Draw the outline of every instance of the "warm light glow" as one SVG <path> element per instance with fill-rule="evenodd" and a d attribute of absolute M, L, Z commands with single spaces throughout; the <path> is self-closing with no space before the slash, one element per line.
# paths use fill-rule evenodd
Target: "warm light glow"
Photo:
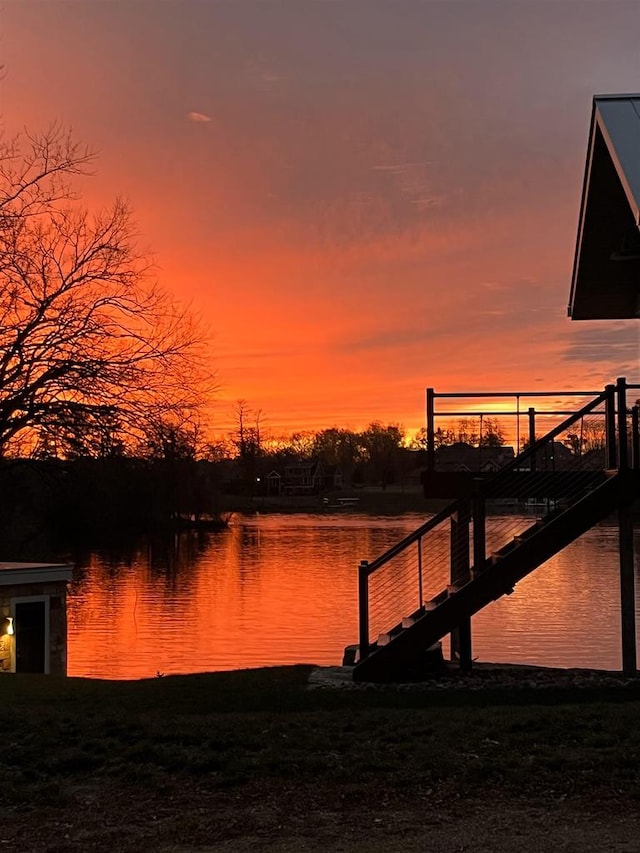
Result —
<path fill-rule="evenodd" d="M 13 617 L 7 617 L 7 625 L 6 634 L 10 636 L 13 636 L 15 632 L 14 629 L 14 622 Z"/>
<path fill-rule="evenodd" d="M 23 0 L 3 6 L 2 111 L 8 138 L 23 125 L 35 130 L 62 115 L 83 142 L 100 152 L 92 178 L 77 183 L 90 210 L 108 203 L 119 193 L 132 201 L 143 248 L 151 247 L 163 285 L 192 307 L 210 329 L 219 390 L 212 404 L 212 431 L 223 438 L 234 426 L 233 403 L 240 398 L 264 414 L 265 438 L 337 426 L 361 431 L 373 420 L 402 424 L 410 433 L 424 426 L 424 391 L 567 388 L 599 389 L 619 375 L 638 380 L 638 322 L 608 322 L 596 327 L 568 322 L 566 314 L 592 94 L 637 77 L 637 4 L 603 4 L 503 3 L 460 0 L 464 13 L 445 3 L 378 4 L 363 28 L 360 3 L 343 4 L 344 20 L 336 27 L 332 5 L 286 0 L 278 4 L 252 4 L 252 15 L 235 11 L 235 4 L 185 2 L 164 4 L 150 26 L 141 4 Z M 304 39 L 305 51 L 296 52 L 294 32 Z"/>

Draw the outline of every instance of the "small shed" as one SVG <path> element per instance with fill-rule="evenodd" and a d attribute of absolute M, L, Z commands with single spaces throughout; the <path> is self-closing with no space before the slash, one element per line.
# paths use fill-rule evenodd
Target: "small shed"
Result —
<path fill-rule="evenodd" d="M 0 672 L 36 673 L 66 675 L 67 663 L 67 641 L 66 602 L 67 584 L 72 576 L 73 567 L 68 564 L 24 563 L 0 562 Z"/>

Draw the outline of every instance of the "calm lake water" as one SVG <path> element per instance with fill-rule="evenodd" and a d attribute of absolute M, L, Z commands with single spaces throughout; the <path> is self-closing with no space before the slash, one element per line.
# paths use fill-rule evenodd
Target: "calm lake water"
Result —
<path fill-rule="evenodd" d="M 147 546 L 121 556 L 93 553 L 80 560 L 68 599 L 69 675 L 121 679 L 293 663 L 340 664 L 344 646 L 358 641 L 356 575 L 360 559 L 373 559 L 421 523 L 425 516 L 378 517 L 358 514 L 310 515 L 275 514 L 260 516 L 235 516 L 229 529 L 217 533 L 181 534 L 162 546 Z M 474 656 L 482 661 L 531 663 L 552 666 L 578 666 L 617 669 L 621 668 L 617 528 L 602 525 L 589 532 L 519 584 L 512 595 L 493 603 L 473 619 Z M 640 571 L 640 535 L 636 533 L 636 577 Z"/>

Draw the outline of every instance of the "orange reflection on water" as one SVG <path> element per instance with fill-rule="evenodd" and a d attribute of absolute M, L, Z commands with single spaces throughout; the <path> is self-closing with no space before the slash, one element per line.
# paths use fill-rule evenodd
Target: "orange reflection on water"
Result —
<path fill-rule="evenodd" d="M 415 526 L 419 519 L 408 517 L 371 526 L 351 517 L 271 516 L 240 520 L 221 533 L 178 537 L 176 553 L 158 559 L 141 549 L 112 564 L 94 553 L 87 561 L 69 595 L 69 675 L 109 678 L 140 678 L 162 673 L 194 672 L 301 662 L 339 664 L 343 647 L 357 638 L 356 569 L 359 559 L 377 555 Z"/>
<path fill-rule="evenodd" d="M 373 559 L 424 520 L 417 515 L 392 518 L 345 515 L 278 515 L 235 518 L 230 529 L 214 534 L 182 535 L 153 548 L 140 548 L 110 560 L 92 553 L 80 566 L 69 596 L 69 675 L 107 678 L 141 678 L 155 675 L 310 662 L 325 665 L 340 664 L 343 647 L 358 640 L 356 570 L 360 559 Z M 524 662 L 546 665 L 620 667 L 616 527 L 598 527 L 517 585 L 514 594 L 495 602 L 473 619 L 474 654 L 482 660 Z"/>

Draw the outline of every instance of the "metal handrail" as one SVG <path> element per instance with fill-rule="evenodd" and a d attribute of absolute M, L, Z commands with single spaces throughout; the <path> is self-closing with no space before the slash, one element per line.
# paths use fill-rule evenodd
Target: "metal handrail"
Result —
<path fill-rule="evenodd" d="M 487 416 L 514 417 L 518 416 L 523 417 L 528 413 L 524 410 L 484 410 L 483 408 L 482 412 L 473 412 L 473 416 Z M 574 410 L 545 410 L 537 413 L 542 417 L 565 416 L 572 415 Z M 468 412 L 462 411 L 438 411 L 438 417 L 453 417 L 468 414 Z"/>
<path fill-rule="evenodd" d="M 375 560 L 367 564 L 369 575 L 373 574 L 376 570 L 386 563 L 395 556 L 400 553 L 448 518 L 455 512 L 462 503 L 462 499 L 456 499 L 448 505 L 426 522 L 391 548 Z"/>
<path fill-rule="evenodd" d="M 584 397 L 598 395 L 600 391 L 537 391 L 525 392 L 521 391 L 517 392 L 437 392 L 433 391 L 433 397 L 442 398 L 488 398 L 511 397 L 529 398 L 530 397 L 562 397 L 577 396 Z M 628 388 L 640 387 L 638 386 L 629 385 Z"/>
<path fill-rule="evenodd" d="M 591 412 L 600 405 L 605 402 L 616 387 L 612 385 L 599 394 L 596 398 L 558 425 L 517 455 L 490 478 L 486 478 L 484 482 L 493 484 L 501 478 L 505 473 L 510 472 L 520 467 L 521 463 L 537 453 L 573 424 Z"/>

